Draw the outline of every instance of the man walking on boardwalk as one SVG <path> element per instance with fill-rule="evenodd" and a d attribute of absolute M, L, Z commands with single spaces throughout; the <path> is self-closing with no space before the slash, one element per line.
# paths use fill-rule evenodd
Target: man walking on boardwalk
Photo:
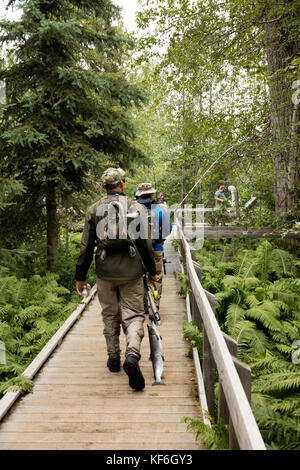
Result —
<path fill-rule="evenodd" d="M 159 303 L 162 292 L 163 266 L 163 254 L 164 256 L 163 248 L 164 242 L 167 237 L 172 231 L 172 224 L 168 215 L 164 208 L 154 200 L 154 195 L 157 191 L 152 187 L 151 183 L 140 183 L 136 195 L 138 198 L 138 203 L 144 206 L 147 210 L 151 225 L 151 235 L 157 274 L 158 278 L 157 282 L 149 282 L 152 291 L 157 290 L 158 294 L 158 298 L 154 300 L 159 308 Z"/>
<path fill-rule="evenodd" d="M 120 372 L 120 344 L 119 340 L 121 325 L 126 336 L 126 348 L 123 368 L 129 378 L 129 386 L 136 390 L 142 390 L 145 385 L 144 377 L 139 367 L 141 341 L 144 336 L 144 322 L 145 318 L 143 298 L 144 294 L 143 269 L 144 264 L 152 281 L 157 279 L 154 259 L 150 240 L 137 236 L 133 245 L 127 234 L 129 219 L 128 214 L 138 214 L 140 228 L 147 222 L 140 205 L 134 200 L 129 199 L 124 193 L 125 173 L 122 169 L 110 168 L 103 173 L 101 181 L 106 191 L 107 195 L 91 206 L 87 212 L 81 243 L 80 253 L 76 267 L 76 289 L 80 296 L 86 285 L 86 275 L 93 259 L 94 249 L 97 244 L 95 260 L 98 298 L 102 309 L 102 315 L 104 326 L 103 332 L 106 340 L 108 357 L 107 366 L 111 372 Z"/>

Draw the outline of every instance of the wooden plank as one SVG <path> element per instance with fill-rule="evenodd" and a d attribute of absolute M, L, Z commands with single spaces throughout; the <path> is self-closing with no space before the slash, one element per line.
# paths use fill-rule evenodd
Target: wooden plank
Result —
<path fill-rule="evenodd" d="M 225 424 L 229 424 L 229 420 L 230 418 L 229 414 L 229 410 L 221 382 L 219 382 L 218 406 L 218 420 L 222 419 L 223 423 Z M 235 358 L 237 357 L 237 351 L 238 345 L 236 341 L 228 335 L 226 333 L 222 332 L 225 341 L 229 351 L 231 355 Z"/>
<path fill-rule="evenodd" d="M 207 417 L 207 413 L 209 409 L 207 401 L 206 393 L 203 376 L 202 374 L 198 351 L 196 347 L 194 347 L 193 350 L 193 357 L 195 365 L 196 373 L 197 378 L 198 392 L 201 408 L 202 415 L 202 419 L 204 423 L 211 427 L 211 422 Z"/>
<path fill-rule="evenodd" d="M 209 340 L 206 330 L 207 329 L 203 329 L 203 378 L 207 400 L 208 410 L 211 417 L 215 419 L 215 368 L 214 358 Z"/>
<path fill-rule="evenodd" d="M 235 357 L 233 357 L 234 364 L 239 376 L 245 392 L 250 405 L 251 401 L 251 370 L 249 366 L 241 361 Z M 239 450 L 240 448 L 238 439 L 231 418 L 229 420 L 229 444 L 230 450 Z"/>
<path fill-rule="evenodd" d="M 7 424 L 14 423 L 38 423 L 40 422 L 55 425 L 55 422 L 74 423 L 83 423 L 108 422 L 110 423 L 116 420 L 119 422 L 128 422 L 128 416 L 123 413 L 117 414 L 119 413 L 95 412 L 85 413 L 84 417 L 74 412 L 65 412 L 61 414 L 57 413 L 53 413 L 41 414 L 36 412 L 20 413 L 15 412 L 10 418 Z M 147 422 L 159 422 L 163 417 L 163 422 L 173 423 L 174 422 L 180 422 L 183 416 L 181 412 L 168 412 L 152 410 L 152 412 L 147 414 Z M 145 421 L 145 413 L 141 411 L 142 412 L 136 412 L 130 416 L 130 423 L 141 423 Z M 199 417 L 198 411 L 189 409 L 187 414 L 191 417 Z"/>
<path fill-rule="evenodd" d="M 60 397 L 58 402 L 53 404 L 60 408 L 69 407 L 74 409 L 86 407 L 92 409 L 97 409 L 99 406 L 105 408 L 111 405 L 111 407 L 124 405 L 125 399 L 114 395 L 108 398 L 91 396 L 87 397 L 85 396 L 77 397 L 75 403 L 73 397 Z M 152 395 L 143 393 L 144 394 L 139 394 L 132 391 L 128 394 L 127 399 L 132 398 L 134 393 L 134 405 L 137 406 L 142 405 L 147 406 L 151 409 L 152 406 L 158 406 L 158 404 L 163 407 L 168 406 L 184 406 L 187 401 L 187 397 L 183 397 L 177 396 L 173 397 L 169 396 L 156 396 L 155 387 Z M 26 406 L 33 406 L 36 404 L 41 407 L 48 407 L 49 401 L 49 396 L 36 396 L 34 393 L 33 396 L 26 395 L 29 399 L 26 401 L 22 401 L 22 407 L 26 408 Z M 193 405 L 197 405 L 196 396 L 190 396 L 188 401 Z"/>
<path fill-rule="evenodd" d="M 72 442 L 54 441 L 49 443 L 41 442 L 9 443 L 9 450 L 101 450 L 101 446 L 98 442 L 77 440 L 73 440 Z M 183 450 L 189 451 L 194 450 L 206 450 L 195 442 L 182 442 L 173 438 L 172 442 L 161 444 L 160 442 L 156 443 L 147 441 L 139 444 L 139 450 L 172 450 L 176 451 Z M 111 443 L 105 443 L 105 451 L 127 450 L 125 451 L 131 450 L 136 451 L 137 447 L 136 443 L 128 442 L 117 443 L 119 444 Z M 0 441 L 0 449 L 7 449 L 7 442 L 3 445 Z"/>
<path fill-rule="evenodd" d="M 62 421 L 53 423 L 48 423 L 43 421 L 35 422 L 35 433 L 68 433 L 108 433 L 115 432 L 116 428 L 116 422 L 100 420 L 96 422 L 66 422 Z M 143 432 L 151 434 L 151 432 L 156 431 L 175 434 L 179 432 L 181 433 L 185 432 L 186 427 L 185 423 L 179 421 L 173 422 L 175 421 L 161 423 L 161 420 L 149 422 L 144 415 L 144 419 L 139 423 Z M 26 433 L 28 430 L 28 422 L 8 422 L 6 428 L 6 433 Z M 136 423 L 130 421 L 130 417 L 127 415 L 127 421 L 118 422 L 118 432 L 122 432 L 135 433 L 136 429 Z"/>
<path fill-rule="evenodd" d="M 77 434 L 70 432 L 66 433 L 62 432 L 45 433 L 33 432 L 29 433 L 19 432 L 7 432 L 1 436 L 0 444 L 15 442 L 21 443 L 30 442 L 43 443 L 46 445 L 54 441 L 71 442 L 80 438 L 86 442 L 96 442 L 104 446 L 108 443 L 115 443 L 116 449 L 117 449 L 118 444 L 125 442 L 137 445 L 137 441 L 147 444 L 151 448 L 151 443 L 172 443 L 174 438 L 183 443 L 186 442 L 188 445 L 191 441 L 191 435 L 187 432 L 152 432 L 151 437 L 149 432 L 144 432 L 140 430 L 138 438 L 135 432 L 127 432 L 87 433 L 82 432 Z"/>
<path fill-rule="evenodd" d="M 16 405 L 21 407 L 21 413 L 30 415 L 35 413 L 44 417 L 44 421 L 50 419 L 47 415 L 59 414 L 60 420 L 64 421 L 64 414 L 70 414 L 70 409 L 79 416 L 81 416 L 81 420 L 84 421 L 88 413 L 99 412 L 99 409 L 104 409 L 101 407 L 94 410 L 92 409 L 88 410 L 86 404 L 66 409 L 66 406 L 60 406 L 56 403 L 51 403 L 49 399 L 49 403 L 45 408 L 44 404 L 40 406 L 36 405 L 26 405 L 22 402 L 22 407 L 19 403 Z M 187 399 L 185 405 L 170 405 L 165 409 L 165 413 L 163 412 L 163 408 L 160 409 L 162 419 L 164 419 L 164 414 L 174 413 L 179 414 L 180 412 L 183 416 L 187 416 L 191 413 L 194 413 L 199 405 L 196 400 L 190 403 Z M 132 399 L 126 406 L 126 413 L 130 413 L 130 415 L 136 415 L 137 411 L 137 406 L 135 402 L 135 399 L 138 392 L 132 391 Z M 114 409 L 112 406 L 109 410 L 110 414 L 118 416 L 125 413 L 125 402 L 123 402 L 118 404 L 114 403 Z M 153 400 L 151 403 L 151 408 L 149 408 L 149 403 L 145 404 L 146 405 L 139 404 L 138 414 L 142 413 L 146 417 L 153 409 Z M 5 422 L 1 423 L 0 434 L 0 442 L 2 434 L 5 434 Z M 29 422 L 28 430 L 33 429 Z M 6 418 L 8 423 L 9 416 Z M 137 429 L 138 432 L 141 429 Z M 157 413 L 157 408 L 155 410 Z"/>
<path fill-rule="evenodd" d="M 224 339 L 229 350 L 231 355 L 235 358 L 237 357 L 238 348 L 238 344 L 236 340 L 235 340 L 224 332 L 222 332 L 223 336 Z"/>
<path fill-rule="evenodd" d="M 181 241 L 184 246 L 187 268 L 195 297 L 199 308 L 203 315 L 202 319 L 207 333 L 212 351 L 219 373 L 227 402 L 230 410 L 230 414 L 239 442 L 240 448 L 247 450 L 265 450 L 265 446 L 256 422 L 234 365 L 223 336 L 211 307 L 195 271 L 192 259 L 189 253 L 189 247 L 180 228 Z"/>

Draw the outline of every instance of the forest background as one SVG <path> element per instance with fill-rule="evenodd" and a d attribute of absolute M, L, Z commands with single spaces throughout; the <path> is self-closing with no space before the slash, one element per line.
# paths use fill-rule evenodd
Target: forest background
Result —
<path fill-rule="evenodd" d="M 127 191 L 130 196 L 139 182 L 150 181 L 157 190 L 163 192 L 170 205 L 178 203 L 201 175 L 217 160 L 216 164 L 199 184 L 186 202 L 211 207 L 214 202 L 214 193 L 220 184 L 233 185 L 237 188 L 242 206 L 252 196 L 256 196 L 258 203 L 246 223 L 256 226 L 292 226 L 299 216 L 299 117 L 300 86 L 299 75 L 299 3 L 293 0 L 283 4 L 276 0 L 250 2 L 246 0 L 222 2 L 216 0 L 196 1 L 140 1 L 136 32 L 127 33 L 119 22 L 120 10 L 109 1 L 94 1 L 89 8 L 86 1 L 74 1 L 68 10 L 63 2 L 50 2 L 48 7 L 33 0 L 22 2 L 11 0 L 8 5 L 24 5 L 23 22 L 1 22 L 1 41 L 6 47 L 2 62 L 1 81 L 6 84 L 6 104 L 1 107 L 1 198 L 3 209 L 1 215 L 1 249 L 19 249 L 38 227 L 39 233 L 46 233 L 47 269 L 55 270 L 60 227 L 71 207 L 78 215 L 100 196 L 99 175 L 107 166 L 122 165 L 127 173 Z M 66 42 L 71 47 L 68 53 L 63 49 Z M 84 32 L 86 36 L 82 42 L 79 35 Z M 36 32 L 33 22 L 41 26 Z"/>

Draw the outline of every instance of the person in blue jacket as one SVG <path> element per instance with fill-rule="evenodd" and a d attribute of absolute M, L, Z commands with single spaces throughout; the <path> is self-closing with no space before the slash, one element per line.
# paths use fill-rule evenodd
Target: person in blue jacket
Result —
<path fill-rule="evenodd" d="M 156 191 L 150 183 L 140 183 L 136 195 L 138 202 L 147 208 L 151 221 L 151 230 L 152 242 L 156 267 L 156 272 L 159 279 L 155 282 L 150 282 L 150 287 L 153 292 L 155 288 L 158 292 L 158 297 L 155 301 L 157 306 L 159 306 L 159 301 L 161 297 L 162 291 L 163 266 L 164 242 L 167 237 L 172 231 L 172 224 L 166 210 L 154 200 L 154 195 Z"/>

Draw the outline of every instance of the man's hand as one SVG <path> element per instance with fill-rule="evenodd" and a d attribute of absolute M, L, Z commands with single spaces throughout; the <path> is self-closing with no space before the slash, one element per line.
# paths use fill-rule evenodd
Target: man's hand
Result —
<path fill-rule="evenodd" d="M 87 288 L 88 284 L 86 281 L 76 281 L 76 290 L 79 295 L 82 296 L 82 292 L 84 288 Z"/>
<path fill-rule="evenodd" d="M 153 282 L 158 282 L 159 278 L 159 276 L 157 275 L 152 275 L 154 276 L 149 275 L 149 280 Z"/>

